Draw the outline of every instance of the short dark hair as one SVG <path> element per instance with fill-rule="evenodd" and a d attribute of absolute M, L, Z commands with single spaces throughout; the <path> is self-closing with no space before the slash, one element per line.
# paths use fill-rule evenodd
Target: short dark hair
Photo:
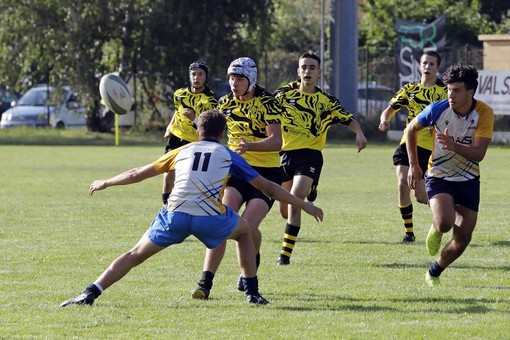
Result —
<path fill-rule="evenodd" d="M 427 50 L 429 51 L 425 51 L 422 53 L 422 57 L 424 55 L 431 56 L 436 58 L 437 63 L 438 67 L 441 63 L 441 57 L 439 53 L 435 51 L 431 50 Z"/>
<path fill-rule="evenodd" d="M 475 93 L 478 85 L 478 70 L 474 66 L 470 65 L 465 65 L 461 63 L 457 63 L 448 67 L 445 72 L 442 79 L 445 84 L 451 84 L 457 82 L 464 83 L 466 90 L 474 89 Z"/>
<path fill-rule="evenodd" d="M 202 69 L 205 73 L 206 77 L 206 81 L 208 77 L 208 68 L 205 62 L 200 60 L 196 61 L 195 61 L 190 64 L 188 69 L 190 73 L 193 69 Z"/>
<path fill-rule="evenodd" d="M 299 60 L 306 58 L 310 58 L 315 59 L 318 63 L 319 67 L 321 64 L 321 59 L 319 55 L 315 52 L 311 50 L 309 50 L 309 51 L 302 54 L 299 58 Z"/>
<path fill-rule="evenodd" d="M 202 137 L 207 137 L 216 138 L 221 136 L 225 129 L 226 125 L 226 119 L 225 115 L 217 110 L 213 109 L 214 110 L 208 110 L 201 113 L 198 118 L 198 124 L 197 122 L 198 131 Z"/>

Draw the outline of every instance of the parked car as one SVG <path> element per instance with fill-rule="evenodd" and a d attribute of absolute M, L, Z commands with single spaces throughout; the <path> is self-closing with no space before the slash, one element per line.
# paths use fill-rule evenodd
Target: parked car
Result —
<path fill-rule="evenodd" d="M 2 113 L 9 109 L 11 107 L 11 103 L 16 101 L 20 98 L 20 94 L 16 92 L 6 88 L 5 86 L 0 85 L 0 119 L 2 114 Z"/>
<path fill-rule="evenodd" d="M 358 83 L 358 114 L 367 118 L 375 117 L 380 115 L 384 109 L 388 106 L 391 99 L 395 94 L 396 92 L 389 87 L 382 85 L 370 83 Z"/>
<path fill-rule="evenodd" d="M 76 91 L 68 86 L 64 86 L 58 93 L 62 96 L 55 98 L 56 91 L 54 87 L 45 85 L 37 85 L 26 92 L 15 104 L 15 105 L 3 113 L 0 123 L 0 128 L 6 128 L 20 126 L 40 127 L 49 126 L 56 128 L 82 127 L 86 125 L 86 116 L 84 107 L 80 102 L 80 98 Z"/>

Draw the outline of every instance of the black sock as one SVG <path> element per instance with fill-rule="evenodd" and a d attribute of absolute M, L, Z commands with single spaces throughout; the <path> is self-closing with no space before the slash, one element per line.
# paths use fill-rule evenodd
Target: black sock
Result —
<path fill-rule="evenodd" d="M 404 206 L 399 206 L 400 214 L 401 212 L 402 220 L 404 225 L 405 231 L 407 235 L 414 235 L 413 230 L 413 206 L 411 203 L 410 205 L 403 207 Z"/>
<path fill-rule="evenodd" d="M 166 206 L 167 204 L 168 199 L 170 195 L 170 193 L 162 193 L 162 200 L 164 205 Z"/>
<path fill-rule="evenodd" d="M 86 287 L 85 292 L 91 292 L 94 296 L 94 298 L 98 298 L 101 294 L 101 292 L 94 283 L 91 283 L 90 285 Z"/>
<path fill-rule="evenodd" d="M 258 286 L 258 279 L 256 275 L 255 277 L 247 278 L 244 277 L 242 278 L 245 289 L 245 293 L 248 295 L 259 295 Z"/>
<path fill-rule="evenodd" d="M 198 284 L 200 287 L 205 288 L 210 290 L 212 288 L 213 284 L 213 280 L 215 275 L 213 272 L 207 271 L 203 271 L 202 274 L 202 276 Z"/>
<path fill-rule="evenodd" d="M 439 277 L 441 274 L 445 269 L 440 266 L 436 260 L 431 266 L 428 271 L 430 275 L 435 277 Z"/>
<path fill-rule="evenodd" d="M 286 257 L 290 258 L 299 232 L 300 228 L 299 226 L 295 226 L 287 223 L 286 225 L 283 243 L 282 244 L 281 257 Z"/>

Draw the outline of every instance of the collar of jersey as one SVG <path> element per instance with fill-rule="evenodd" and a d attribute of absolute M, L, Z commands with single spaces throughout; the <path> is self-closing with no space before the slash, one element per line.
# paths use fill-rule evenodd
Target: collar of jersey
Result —
<path fill-rule="evenodd" d="M 207 137 L 203 137 L 205 138 L 201 138 L 201 141 L 214 142 L 219 143 L 216 139 Z"/>

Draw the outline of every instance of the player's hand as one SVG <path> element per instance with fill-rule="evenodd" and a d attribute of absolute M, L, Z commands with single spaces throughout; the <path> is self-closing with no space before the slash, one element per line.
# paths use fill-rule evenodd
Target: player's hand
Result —
<path fill-rule="evenodd" d="M 104 180 L 95 180 L 94 182 L 90 184 L 89 191 L 89 195 L 91 195 L 96 191 L 102 190 L 107 188 L 106 181 Z"/>
<path fill-rule="evenodd" d="M 247 150 L 248 152 L 248 147 L 249 143 L 243 138 L 241 136 L 239 145 L 236 147 L 235 151 L 240 155 L 244 154 Z"/>
<path fill-rule="evenodd" d="M 446 128 L 443 134 L 438 133 L 436 136 L 436 138 L 441 145 L 441 149 L 445 150 L 454 151 L 455 147 L 455 142 L 449 138 L 448 128 Z"/>
<path fill-rule="evenodd" d="M 363 134 L 358 133 L 356 136 L 356 143 L 358 151 L 358 153 L 362 150 L 367 146 L 368 142 L 366 138 Z"/>
<path fill-rule="evenodd" d="M 164 140 L 168 141 L 171 137 L 172 135 L 171 130 L 172 124 L 172 120 L 168 125 L 165 131 L 164 137 L 163 135 Z"/>
<path fill-rule="evenodd" d="M 194 110 L 190 108 L 185 108 L 182 113 L 183 115 L 192 121 L 194 121 L 196 115 Z"/>
<path fill-rule="evenodd" d="M 305 202 L 305 205 L 303 209 L 305 212 L 313 216 L 318 222 L 322 222 L 323 220 L 324 214 L 321 208 L 318 207 L 313 204 L 314 203 L 309 202 Z"/>
<path fill-rule="evenodd" d="M 378 127 L 381 132 L 386 132 L 390 127 L 390 123 L 387 121 L 381 121 L 379 125 L 379 127 Z"/>
<path fill-rule="evenodd" d="M 407 179 L 409 188 L 413 190 L 416 189 L 418 183 L 423 180 L 423 173 L 420 167 L 416 166 L 410 165 L 408 172 L 408 177 Z"/>

